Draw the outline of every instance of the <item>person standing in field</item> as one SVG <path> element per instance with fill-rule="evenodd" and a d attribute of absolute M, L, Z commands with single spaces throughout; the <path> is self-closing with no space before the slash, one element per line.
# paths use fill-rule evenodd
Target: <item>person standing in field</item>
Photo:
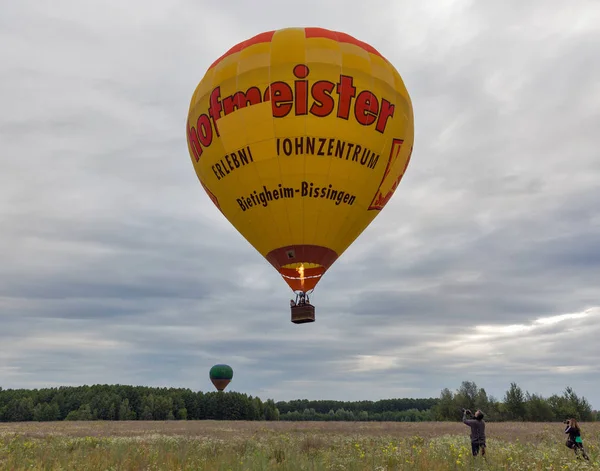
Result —
<path fill-rule="evenodd" d="M 579 458 L 578 453 L 580 449 L 583 457 L 587 460 L 590 460 L 584 449 L 582 440 L 580 427 L 576 419 L 572 418 L 563 422 L 566 424 L 565 433 L 569 435 L 566 442 L 567 447 L 574 450 L 576 456 Z"/>
<path fill-rule="evenodd" d="M 471 411 L 467 409 L 463 409 L 463 415 L 462 422 L 471 428 L 470 439 L 471 437 L 472 453 L 476 457 L 481 449 L 481 456 L 485 456 L 486 446 L 485 426 L 485 422 L 483 419 L 484 415 L 481 410 L 477 410 L 474 415 L 475 419 L 467 417 L 472 415 Z"/>

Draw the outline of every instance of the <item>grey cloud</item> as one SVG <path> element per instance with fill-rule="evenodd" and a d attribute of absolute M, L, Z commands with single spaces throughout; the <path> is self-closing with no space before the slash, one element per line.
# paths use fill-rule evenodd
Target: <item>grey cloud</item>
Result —
<path fill-rule="evenodd" d="M 538 327 L 536 319 L 577 312 L 600 305 L 600 234 L 597 81 L 598 7 L 592 2 L 562 7 L 556 2 L 512 2 L 495 5 L 460 2 L 431 4 L 308 2 L 291 17 L 289 7 L 273 0 L 260 7 L 239 0 L 217 9 L 189 2 L 80 3 L 73 0 L 47 8 L 24 1 L 0 7 L 0 36 L 11 48 L 0 48 L 0 126 L 2 177 L 0 188 L 0 383 L 5 387 L 101 383 L 172 385 L 209 390 L 208 370 L 214 362 L 230 362 L 235 371 L 232 389 L 279 400 L 297 398 L 365 399 L 436 396 L 443 387 L 457 388 L 462 380 L 473 380 L 499 398 L 513 380 L 529 390 L 549 395 L 571 385 L 597 407 L 598 315 Z M 301 326 L 290 324 L 287 285 L 211 204 L 194 175 L 185 140 L 185 119 L 192 92 L 213 60 L 239 41 L 262 31 L 296 24 L 322 26 L 345 31 L 372 44 L 398 66 L 413 100 L 416 124 L 415 152 L 407 173 L 389 205 L 326 274 L 316 290 L 317 323 Z M 525 330 L 501 333 L 511 325 L 525 325 Z M 578 345 L 575 355 L 564 345 Z"/>

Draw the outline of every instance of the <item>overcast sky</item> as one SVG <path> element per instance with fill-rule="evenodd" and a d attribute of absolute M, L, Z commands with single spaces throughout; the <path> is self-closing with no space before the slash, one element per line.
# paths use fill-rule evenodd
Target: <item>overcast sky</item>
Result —
<path fill-rule="evenodd" d="M 443 387 L 454 389 L 468 379 L 500 399 L 513 380 L 525 390 L 549 396 L 570 386 L 600 409 L 600 60 L 600 4 L 597 0 L 502 2 L 371 0 L 247 1 L 137 0 L 20 0 L 0 3 L 0 386 L 6 388 L 109 383 L 186 387 L 213 391 L 207 372 L 214 363 L 228 362 L 235 370 L 229 389 L 276 400 L 300 398 L 348 400 L 438 396 Z M 415 117 L 415 148 L 408 171 L 391 202 L 322 279 L 312 299 L 317 307 L 317 322 L 297 326 L 290 322 L 288 286 L 271 266 L 229 224 L 204 193 L 193 170 L 185 139 L 185 122 L 192 93 L 210 63 L 235 44 L 261 32 L 291 26 L 318 26 L 345 32 L 373 45 L 397 67 L 412 97 Z"/>

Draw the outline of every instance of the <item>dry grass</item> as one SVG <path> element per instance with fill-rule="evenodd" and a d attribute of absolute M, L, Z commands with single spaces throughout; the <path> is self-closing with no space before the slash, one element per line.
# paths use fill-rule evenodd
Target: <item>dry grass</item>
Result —
<path fill-rule="evenodd" d="M 589 464 L 577 461 L 565 446 L 562 424 L 516 423 L 487 423 L 488 457 L 486 463 L 471 459 L 467 427 L 460 423 L 276 422 L 177 421 L 167 422 L 96 422 L 0 423 L 0 469 L 94 469 L 111 470 L 173 469 L 216 470 L 285 469 L 290 471 L 311 470 L 382 470 L 403 469 L 430 470 L 464 469 L 539 470 L 600 469 L 597 459 L 600 436 L 600 423 L 582 424 L 584 441 L 593 461 Z"/>
<path fill-rule="evenodd" d="M 32 438 L 43 438 L 49 435 L 76 437 L 140 437 L 159 434 L 165 436 L 207 437 L 225 439 L 233 437 L 240 438 L 249 438 L 258 434 L 305 434 L 354 436 L 358 435 L 371 437 L 392 436 L 400 438 L 407 438 L 418 435 L 426 439 L 447 435 L 465 435 L 469 429 L 460 422 L 429 422 L 417 423 L 395 422 L 284 422 L 218 421 L 168 421 L 164 422 L 148 421 L 93 421 L 91 422 L 40 422 L 0 423 L 0 434 L 13 433 Z M 545 437 L 551 437 L 562 441 L 564 426 L 560 423 L 519 423 L 511 422 L 491 423 L 487 422 L 487 435 L 506 442 L 533 442 Z M 582 424 L 583 432 L 587 440 L 600 438 L 600 422 Z"/>

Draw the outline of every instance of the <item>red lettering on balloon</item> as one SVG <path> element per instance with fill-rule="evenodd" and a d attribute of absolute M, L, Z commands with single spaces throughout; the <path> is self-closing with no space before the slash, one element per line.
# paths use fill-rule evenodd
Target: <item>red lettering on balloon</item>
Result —
<path fill-rule="evenodd" d="M 198 163 L 205 148 L 210 147 L 215 136 L 220 136 L 217 124 L 219 119 L 243 108 L 270 101 L 273 118 L 286 118 L 292 111 L 295 116 L 310 115 L 317 117 L 329 117 L 336 109 L 336 118 L 349 120 L 351 115 L 361 126 L 372 127 L 376 132 L 384 133 L 389 120 L 394 118 L 395 105 L 386 99 L 377 97 L 371 90 L 358 90 L 354 82 L 354 77 L 340 74 L 337 82 L 322 80 L 310 83 L 310 70 L 306 64 L 296 64 L 292 70 L 296 79 L 292 85 L 282 81 L 274 81 L 262 90 L 253 85 L 246 90 L 239 90 L 223 98 L 221 86 L 214 88 L 209 95 L 209 106 L 205 113 L 200 114 L 194 127 L 187 123 L 187 138 L 194 160 Z"/>

